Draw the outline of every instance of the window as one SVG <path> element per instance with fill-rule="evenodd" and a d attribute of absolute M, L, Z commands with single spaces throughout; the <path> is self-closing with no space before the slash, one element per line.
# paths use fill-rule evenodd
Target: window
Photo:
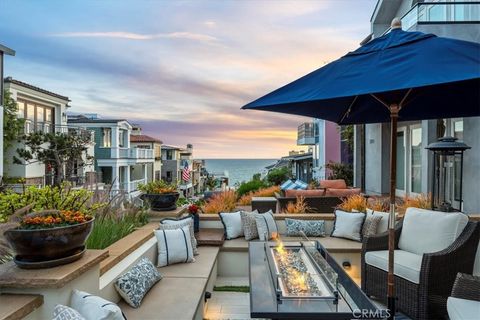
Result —
<path fill-rule="evenodd" d="M 166 160 L 173 160 L 173 150 L 167 150 L 166 153 Z"/>
<path fill-rule="evenodd" d="M 37 104 L 33 102 L 20 100 L 17 103 L 17 117 L 25 119 L 25 132 L 28 133 L 35 131 L 51 132 L 53 128 L 53 108 Z"/>
<path fill-rule="evenodd" d="M 126 133 L 125 135 L 125 130 L 119 130 L 119 146 L 120 148 L 124 148 L 125 146 L 125 139 Z"/>
<path fill-rule="evenodd" d="M 421 144 L 422 138 L 422 128 L 418 126 L 419 127 L 410 127 L 410 161 L 411 159 L 410 167 L 410 192 L 417 193 L 421 193 L 421 187 L 422 165 L 422 148 Z"/>
<path fill-rule="evenodd" d="M 107 148 L 111 147 L 111 128 L 102 128 L 102 147 L 106 147 Z"/>
<path fill-rule="evenodd" d="M 17 102 L 17 117 L 20 118 L 24 118 L 25 116 L 25 103 L 23 102 Z"/>

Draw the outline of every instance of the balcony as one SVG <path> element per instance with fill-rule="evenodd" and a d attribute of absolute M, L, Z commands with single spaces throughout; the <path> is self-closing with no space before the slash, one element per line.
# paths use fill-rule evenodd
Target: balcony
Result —
<path fill-rule="evenodd" d="M 94 140 L 94 131 L 88 130 L 83 127 L 63 125 L 56 125 L 50 122 L 35 122 L 29 119 L 25 119 L 24 128 L 24 133 L 28 134 L 36 132 L 49 133 L 64 133 L 75 134 L 83 136 L 89 139 L 93 142 Z"/>
<path fill-rule="evenodd" d="M 111 158 L 114 159 L 124 159 L 145 160 L 154 160 L 154 150 L 152 149 L 138 148 L 111 148 Z"/>
<path fill-rule="evenodd" d="M 298 127 L 297 141 L 297 145 L 314 145 L 315 143 L 315 124 L 311 122 L 307 122 L 302 124 Z"/>
<path fill-rule="evenodd" d="M 480 1 L 462 2 L 459 1 L 455 2 L 420 2 L 415 5 L 401 18 L 402 24 L 402 29 L 406 31 L 412 30 L 416 30 L 418 25 L 454 24 L 480 24 Z M 387 33 L 392 29 L 388 28 L 383 34 Z"/>

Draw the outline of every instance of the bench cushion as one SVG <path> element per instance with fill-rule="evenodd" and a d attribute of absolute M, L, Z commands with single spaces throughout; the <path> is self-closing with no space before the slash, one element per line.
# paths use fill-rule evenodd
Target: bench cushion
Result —
<path fill-rule="evenodd" d="M 480 312 L 480 302 L 478 301 L 462 299 L 453 297 L 449 297 L 447 300 L 447 309 L 450 320 L 461 320 L 474 319 L 478 319 Z"/>
<path fill-rule="evenodd" d="M 201 278 L 208 279 L 216 261 L 219 250 L 219 247 L 213 247 L 203 246 L 198 248 L 199 254 L 195 259 L 195 262 L 191 263 L 183 264 L 178 264 L 170 266 L 163 267 L 158 269 L 163 277 L 194 278 Z M 162 285 L 163 281 L 162 281 L 155 286 Z"/>
<path fill-rule="evenodd" d="M 423 256 L 401 250 L 395 250 L 394 255 L 394 274 L 397 276 L 407 280 L 414 283 L 419 284 L 420 274 L 421 265 Z M 379 251 L 371 251 L 366 253 L 365 258 L 365 262 L 370 265 L 378 268 L 385 271 L 388 271 L 388 250 L 383 250 Z"/>
<path fill-rule="evenodd" d="M 121 301 L 119 304 L 127 319 L 163 319 L 190 320 L 195 318 L 196 310 L 203 298 L 203 293 L 207 284 L 208 279 L 202 278 L 169 278 L 165 277 L 158 284 L 154 286 L 144 298 L 140 307 L 136 309 Z"/>
<path fill-rule="evenodd" d="M 464 229 L 468 222 L 468 216 L 462 213 L 454 212 L 448 213 L 415 208 L 407 208 L 405 215 L 401 234 L 398 245 L 399 249 L 418 254 L 437 252 L 446 248 L 454 242 Z"/>

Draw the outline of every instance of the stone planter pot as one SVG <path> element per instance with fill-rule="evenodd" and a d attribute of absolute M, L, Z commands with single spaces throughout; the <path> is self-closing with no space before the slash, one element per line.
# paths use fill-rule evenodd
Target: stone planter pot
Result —
<path fill-rule="evenodd" d="M 40 268 L 68 263 L 81 258 L 85 249 L 85 243 L 93 228 L 94 218 L 92 220 L 79 224 L 54 228 L 25 230 L 26 229 L 11 229 L 4 232 L 5 237 L 16 254 L 14 261 L 21 267 L 26 266 L 29 268 Z"/>
<path fill-rule="evenodd" d="M 153 194 L 145 194 L 141 195 L 141 199 L 147 201 L 150 205 L 152 210 L 159 211 L 168 211 L 177 209 L 176 202 L 179 197 L 179 192 L 171 192 L 173 193 Z"/>

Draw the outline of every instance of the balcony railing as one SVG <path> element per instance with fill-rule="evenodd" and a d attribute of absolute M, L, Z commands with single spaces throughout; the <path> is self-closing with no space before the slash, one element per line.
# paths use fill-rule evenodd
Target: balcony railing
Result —
<path fill-rule="evenodd" d="M 154 150 L 152 149 L 138 148 L 112 148 L 112 158 L 134 159 L 154 159 Z M 118 154 L 117 156 L 117 152 L 118 150 Z"/>
<path fill-rule="evenodd" d="M 297 145 L 314 145 L 315 143 L 315 124 L 311 122 L 301 124 L 298 128 L 297 141 Z"/>
<path fill-rule="evenodd" d="M 471 24 L 480 23 L 480 1 L 461 1 L 456 2 L 420 2 L 415 5 L 401 18 L 402 24 L 402 29 L 407 31 L 416 25 L 427 24 Z M 383 34 L 387 33 L 392 29 L 388 28 Z"/>
<path fill-rule="evenodd" d="M 56 132 L 57 133 L 65 133 L 76 134 L 84 136 L 90 139 L 93 143 L 94 139 L 94 131 L 88 130 L 83 127 L 63 125 L 56 125 L 50 122 L 34 122 L 31 120 L 26 119 L 24 125 L 24 130 L 25 134 L 29 134 L 35 132 L 52 133 Z"/>

